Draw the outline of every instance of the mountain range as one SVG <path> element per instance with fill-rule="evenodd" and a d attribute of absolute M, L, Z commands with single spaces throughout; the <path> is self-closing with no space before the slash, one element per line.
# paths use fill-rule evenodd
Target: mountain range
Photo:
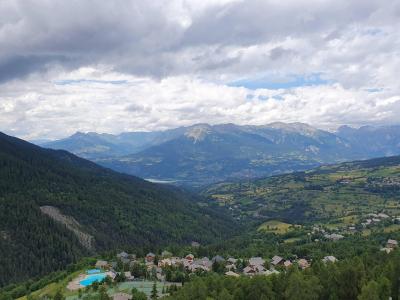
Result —
<path fill-rule="evenodd" d="M 65 151 L 45 149 L 16 138 L 0 133 L 0 286 L 13 282 L 17 282 L 62 268 L 86 255 L 92 255 L 103 251 L 128 248 L 139 253 L 169 245 L 189 245 L 192 240 L 204 243 L 218 240 L 222 236 L 233 232 L 235 225 L 230 218 L 219 213 L 199 206 L 194 196 L 172 186 L 154 184 L 133 176 L 121 174 L 99 166 Z"/>
<path fill-rule="evenodd" d="M 325 131 L 302 123 L 272 123 L 261 126 L 241 126 L 233 124 L 210 125 L 200 124 L 163 131 L 147 132 L 128 132 L 117 135 L 79 132 L 65 139 L 42 143 L 41 146 L 54 149 L 63 149 L 117 171 L 157 181 L 167 181 L 182 185 L 199 186 L 236 178 L 252 178 L 304 170 L 312 168 L 322 164 L 339 162 L 400 154 L 400 126 L 365 126 L 357 129 L 342 125 L 336 132 Z"/>

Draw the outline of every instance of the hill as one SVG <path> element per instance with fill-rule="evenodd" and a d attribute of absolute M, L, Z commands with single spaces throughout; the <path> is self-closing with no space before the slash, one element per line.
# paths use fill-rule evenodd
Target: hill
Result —
<path fill-rule="evenodd" d="M 400 215 L 400 156 L 391 157 L 345 163 L 321 167 L 311 171 L 301 172 L 248 181 L 216 184 L 206 188 L 201 192 L 208 197 L 211 203 L 228 208 L 236 218 L 250 220 L 259 220 L 278 219 L 293 224 L 319 221 L 332 222 L 338 221 L 347 216 L 352 216 L 369 213 L 384 212 L 394 215 Z"/>
<path fill-rule="evenodd" d="M 310 169 L 324 164 L 400 154 L 400 126 L 373 127 L 369 126 L 356 129 L 344 126 L 334 133 L 318 129 L 303 123 L 273 123 L 261 126 L 242 126 L 231 124 L 212 125 L 200 124 L 163 131 L 122 133 L 117 135 L 90 133 L 78 133 L 66 139 L 44 144 L 45 148 L 64 149 L 114 170 L 151 179 L 172 181 L 177 184 L 199 186 L 235 178 L 254 178 Z"/>
<path fill-rule="evenodd" d="M 235 226 L 231 219 L 212 211 L 199 207 L 193 200 L 193 196 L 171 187 L 156 185 L 135 177 L 117 173 L 75 156 L 67 152 L 44 149 L 21 140 L 0 133 L 0 285 L 24 280 L 62 268 L 84 255 L 125 247 L 143 252 L 151 245 L 152 249 L 173 244 L 187 244 L 194 240 L 204 243 L 215 241 L 234 230 Z"/>

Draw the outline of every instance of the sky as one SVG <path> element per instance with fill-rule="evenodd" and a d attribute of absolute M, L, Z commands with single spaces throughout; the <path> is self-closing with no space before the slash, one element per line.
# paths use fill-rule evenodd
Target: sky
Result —
<path fill-rule="evenodd" d="M 1 0 L 0 5 L 0 131 L 26 139 L 55 139 L 70 135 L 77 131 L 89 131 L 115 133 L 126 131 L 143 131 L 160 130 L 200 123 L 228 123 L 261 125 L 273 122 L 304 122 L 320 128 L 333 130 L 344 123 L 350 126 L 400 124 L 400 1 L 396 0 L 245 0 L 191 0 L 142 1 L 124 0 L 95 1 L 91 0 Z"/>

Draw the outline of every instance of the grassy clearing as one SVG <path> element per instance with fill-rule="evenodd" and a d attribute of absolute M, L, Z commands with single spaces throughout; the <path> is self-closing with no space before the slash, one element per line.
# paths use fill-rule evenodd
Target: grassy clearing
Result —
<path fill-rule="evenodd" d="M 40 298 L 47 296 L 54 296 L 59 289 L 63 290 L 63 292 L 67 295 L 68 295 L 75 292 L 66 291 L 66 287 L 68 283 L 80 274 L 85 272 L 85 270 L 81 270 L 70 274 L 69 276 L 59 282 L 50 284 L 41 289 L 38 290 L 32 293 L 32 296 Z M 26 296 L 22 297 L 17 300 L 27 300 Z"/>
<path fill-rule="evenodd" d="M 384 232 L 387 233 L 395 232 L 400 231 L 400 224 L 393 224 L 384 228 Z"/>
<path fill-rule="evenodd" d="M 302 240 L 303 239 L 299 237 L 295 237 L 293 238 L 289 238 L 284 240 L 285 245 L 286 244 L 295 243 Z"/>
<path fill-rule="evenodd" d="M 294 225 L 276 220 L 271 220 L 266 222 L 259 226 L 258 231 L 269 232 L 275 233 L 278 234 L 284 234 L 289 232 L 295 229 L 295 228 L 299 228 L 302 227 L 298 225 Z"/>

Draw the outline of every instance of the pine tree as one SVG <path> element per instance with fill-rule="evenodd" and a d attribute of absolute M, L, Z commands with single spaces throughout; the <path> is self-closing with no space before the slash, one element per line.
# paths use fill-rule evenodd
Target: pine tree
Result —
<path fill-rule="evenodd" d="M 158 295 L 157 286 L 156 282 L 154 282 L 151 294 L 151 299 L 158 299 Z"/>
<path fill-rule="evenodd" d="M 58 290 L 55 295 L 53 299 L 56 300 L 65 300 L 65 298 L 61 290 Z"/>
<path fill-rule="evenodd" d="M 379 286 L 377 282 L 372 280 L 362 287 L 361 293 L 358 297 L 358 300 L 378 300 L 382 299 L 379 297 Z"/>

